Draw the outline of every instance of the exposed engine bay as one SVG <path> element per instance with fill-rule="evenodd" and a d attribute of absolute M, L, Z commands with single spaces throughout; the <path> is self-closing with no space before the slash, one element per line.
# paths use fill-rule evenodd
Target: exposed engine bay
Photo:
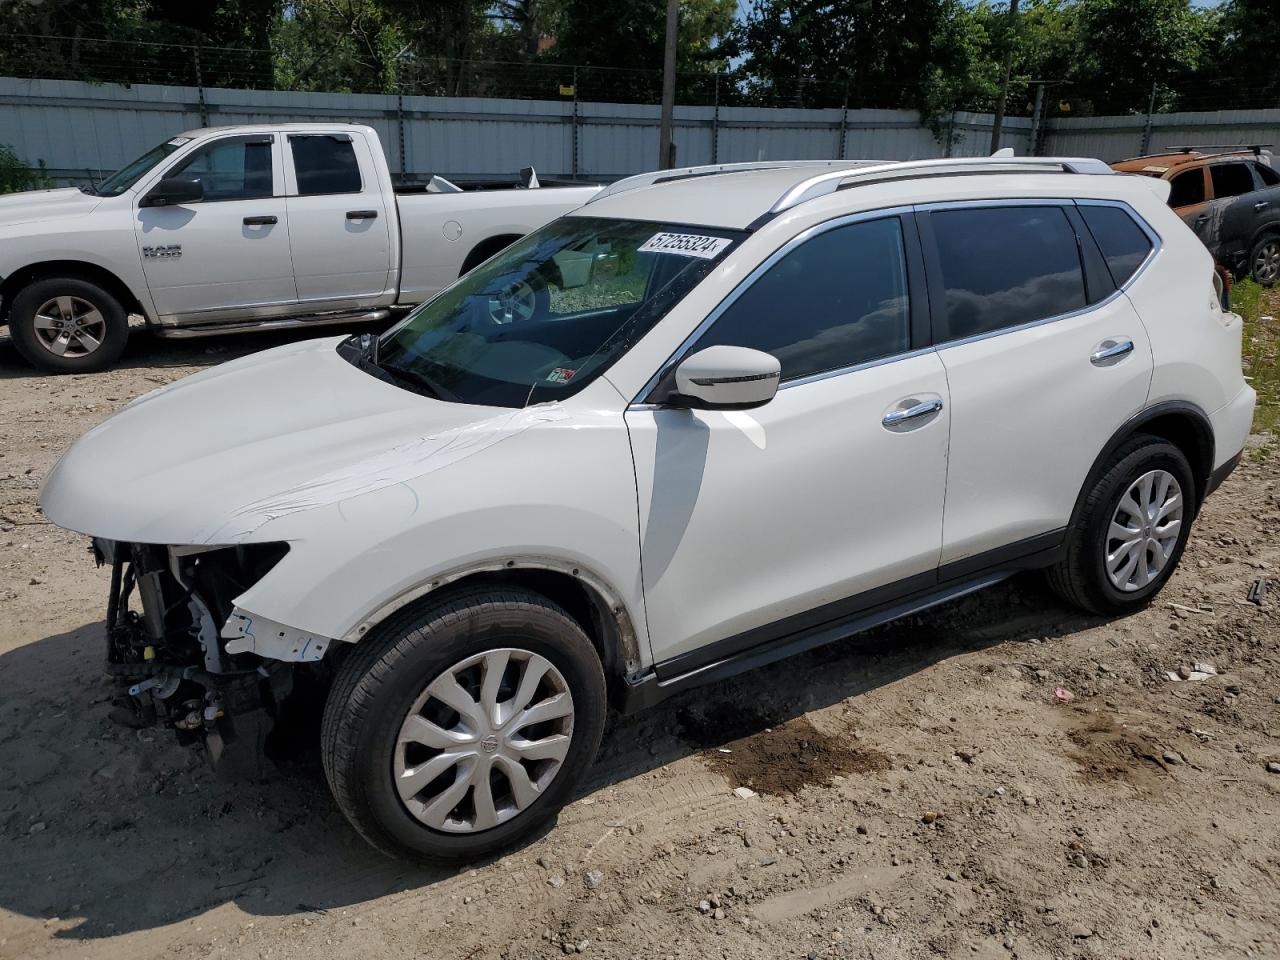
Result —
<path fill-rule="evenodd" d="M 93 539 L 95 559 L 112 567 L 106 623 L 106 671 L 125 688 L 114 704 L 112 718 L 131 726 L 164 726 L 174 729 L 182 743 L 206 745 L 211 762 L 221 775 L 252 778 L 262 774 L 266 741 L 295 685 L 295 664 L 268 659 L 253 653 L 228 654 L 219 643 L 219 628 L 232 613 L 233 599 L 266 574 L 288 552 L 288 544 L 278 543 L 215 548 L 171 547 Z"/>

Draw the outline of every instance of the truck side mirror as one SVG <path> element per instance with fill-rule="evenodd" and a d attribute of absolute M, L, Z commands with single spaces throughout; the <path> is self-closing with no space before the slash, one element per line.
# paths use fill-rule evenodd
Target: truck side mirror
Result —
<path fill-rule="evenodd" d="M 140 206 L 169 206 L 203 201 L 203 188 L 200 181 L 180 178 L 164 178 L 141 199 Z"/>

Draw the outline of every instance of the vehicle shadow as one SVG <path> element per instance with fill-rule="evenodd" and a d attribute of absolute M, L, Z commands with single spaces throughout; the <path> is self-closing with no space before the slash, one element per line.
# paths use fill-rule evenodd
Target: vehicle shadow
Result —
<path fill-rule="evenodd" d="M 168 731 L 132 731 L 107 720 L 113 690 L 99 672 L 101 623 L 87 626 L 18 647 L 0 656 L 0 689 L 5 691 L 0 728 L 0 840 L 7 852 L 0 880 L 0 909 L 39 919 L 79 920 L 55 936 L 83 941 L 171 924 L 232 901 L 251 915 L 280 916 L 337 910 L 458 875 L 457 869 L 415 867 L 386 858 L 369 848 L 337 811 L 327 791 L 314 743 L 266 782 L 235 785 L 216 781 L 196 752 L 178 745 Z M 600 757 L 579 794 L 586 795 L 681 759 L 741 738 L 886 685 L 939 663 L 1008 641 L 1062 636 L 1101 622 L 1061 607 L 1034 578 L 1017 580 L 813 652 L 681 695 L 639 715 L 611 718 Z"/>

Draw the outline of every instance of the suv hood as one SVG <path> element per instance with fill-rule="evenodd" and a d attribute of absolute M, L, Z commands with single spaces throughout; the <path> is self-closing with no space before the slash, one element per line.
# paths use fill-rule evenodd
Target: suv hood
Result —
<path fill-rule="evenodd" d="M 79 439 L 49 473 L 40 499 L 46 517 L 63 528 L 108 539 L 172 545 L 225 544 L 272 539 L 258 529 L 273 520 L 406 481 L 452 463 L 541 420 L 559 418 L 553 405 L 516 410 L 441 402 L 407 392 L 354 367 L 335 352 L 340 337 L 309 341 L 269 350 L 212 368 L 141 397 Z"/>
<path fill-rule="evenodd" d="M 0 228 L 19 225 L 31 222 L 84 216 L 91 212 L 102 202 L 102 198 L 90 196 L 75 187 L 21 192 L 0 197 Z"/>

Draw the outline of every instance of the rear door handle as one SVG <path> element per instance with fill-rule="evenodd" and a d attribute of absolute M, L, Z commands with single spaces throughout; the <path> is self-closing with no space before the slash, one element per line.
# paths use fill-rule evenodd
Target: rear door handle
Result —
<path fill-rule="evenodd" d="M 377 210 L 355 210 L 346 212 L 346 219 L 351 220 L 376 219 L 378 215 Z"/>
<path fill-rule="evenodd" d="M 243 224 L 247 226 L 274 225 L 278 223 L 278 218 L 273 215 L 266 215 L 264 216 L 249 216 L 243 218 Z"/>
<path fill-rule="evenodd" d="M 1269 201 L 1260 201 L 1253 204 L 1253 209 L 1256 211 L 1260 211 L 1266 208 L 1270 205 Z"/>
<path fill-rule="evenodd" d="M 883 416 L 882 423 L 885 427 L 893 428 L 921 418 L 929 416 L 939 412 L 943 409 L 943 403 L 941 399 L 933 398 L 909 406 L 896 408 Z"/>
<path fill-rule="evenodd" d="M 1090 362 L 1096 366 L 1101 366 L 1125 356 L 1134 350 L 1134 344 L 1132 340 L 1126 339 L 1105 341 L 1090 355 Z"/>

